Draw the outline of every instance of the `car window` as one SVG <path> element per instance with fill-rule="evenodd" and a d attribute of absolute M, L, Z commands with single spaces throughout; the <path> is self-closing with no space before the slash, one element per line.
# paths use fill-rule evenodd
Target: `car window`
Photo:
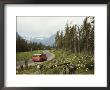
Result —
<path fill-rule="evenodd" d="M 33 55 L 33 57 L 37 57 L 37 55 Z"/>
<path fill-rule="evenodd" d="M 41 56 L 42 55 L 38 56 L 41 57 Z"/>

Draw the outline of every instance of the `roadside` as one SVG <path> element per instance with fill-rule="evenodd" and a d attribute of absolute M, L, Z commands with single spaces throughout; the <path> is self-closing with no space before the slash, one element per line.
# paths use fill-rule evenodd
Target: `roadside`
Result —
<path fill-rule="evenodd" d="M 44 55 L 45 53 L 47 57 L 47 61 L 51 60 L 55 58 L 55 55 L 52 53 L 48 51 L 50 50 L 47 50 L 43 51 Z M 21 64 L 24 68 L 25 66 L 25 60 L 21 61 L 17 61 L 16 63 L 16 67 L 17 69 L 20 68 Z M 28 61 L 27 59 L 28 65 L 29 66 L 34 66 L 36 64 L 31 60 L 33 59 L 29 59 Z M 36 63 L 40 63 L 42 62 L 38 62 Z"/>

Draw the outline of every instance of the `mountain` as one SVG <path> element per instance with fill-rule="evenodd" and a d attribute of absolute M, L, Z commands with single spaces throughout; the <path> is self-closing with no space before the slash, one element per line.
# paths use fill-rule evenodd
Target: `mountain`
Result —
<path fill-rule="evenodd" d="M 41 38 L 43 39 L 34 38 L 30 41 L 34 42 L 41 43 L 47 46 L 53 46 L 55 42 L 55 37 L 56 35 L 55 34 L 53 35 L 48 38 Z"/>

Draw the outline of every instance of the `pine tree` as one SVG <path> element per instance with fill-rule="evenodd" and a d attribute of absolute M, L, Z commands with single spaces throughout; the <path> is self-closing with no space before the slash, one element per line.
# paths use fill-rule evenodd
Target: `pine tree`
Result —
<path fill-rule="evenodd" d="M 78 26 L 79 25 L 71 25 L 70 27 L 68 23 L 67 23 L 64 30 L 65 32 L 64 34 L 63 31 L 59 32 L 59 31 L 57 32 L 55 40 L 56 42 L 56 47 L 57 49 L 61 49 L 68 50 L 74 53 L 82 53 L 82 52 L 86 54 L 87 53 L 94 53 L 94 17 L 86 17 L 83 22 L 83 24 Z M 92 18 L 91 19 L 91 20 L 88 19 Z"/>
<path fill-rule="evenodd" d="M 55 43 L 56 49 L 59 49 L 59 32 L 58 30 L 55 38 Z"/>

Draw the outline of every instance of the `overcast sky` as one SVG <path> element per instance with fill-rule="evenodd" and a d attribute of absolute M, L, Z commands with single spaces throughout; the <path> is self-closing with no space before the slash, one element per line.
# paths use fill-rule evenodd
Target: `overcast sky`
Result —
<path fill-rule="evenodd" d="M 17 17 L 17 32 L 23 37 L 29 40 L 32 38 L 36 38 L 34 37 L 40 38 L 49 37 L 54 34 L 59 30 L 64 30 L 65 26 L 65 25 L 68 21 L 69 24 L 77 24 L 81 25 L 85 17 Z"/>

